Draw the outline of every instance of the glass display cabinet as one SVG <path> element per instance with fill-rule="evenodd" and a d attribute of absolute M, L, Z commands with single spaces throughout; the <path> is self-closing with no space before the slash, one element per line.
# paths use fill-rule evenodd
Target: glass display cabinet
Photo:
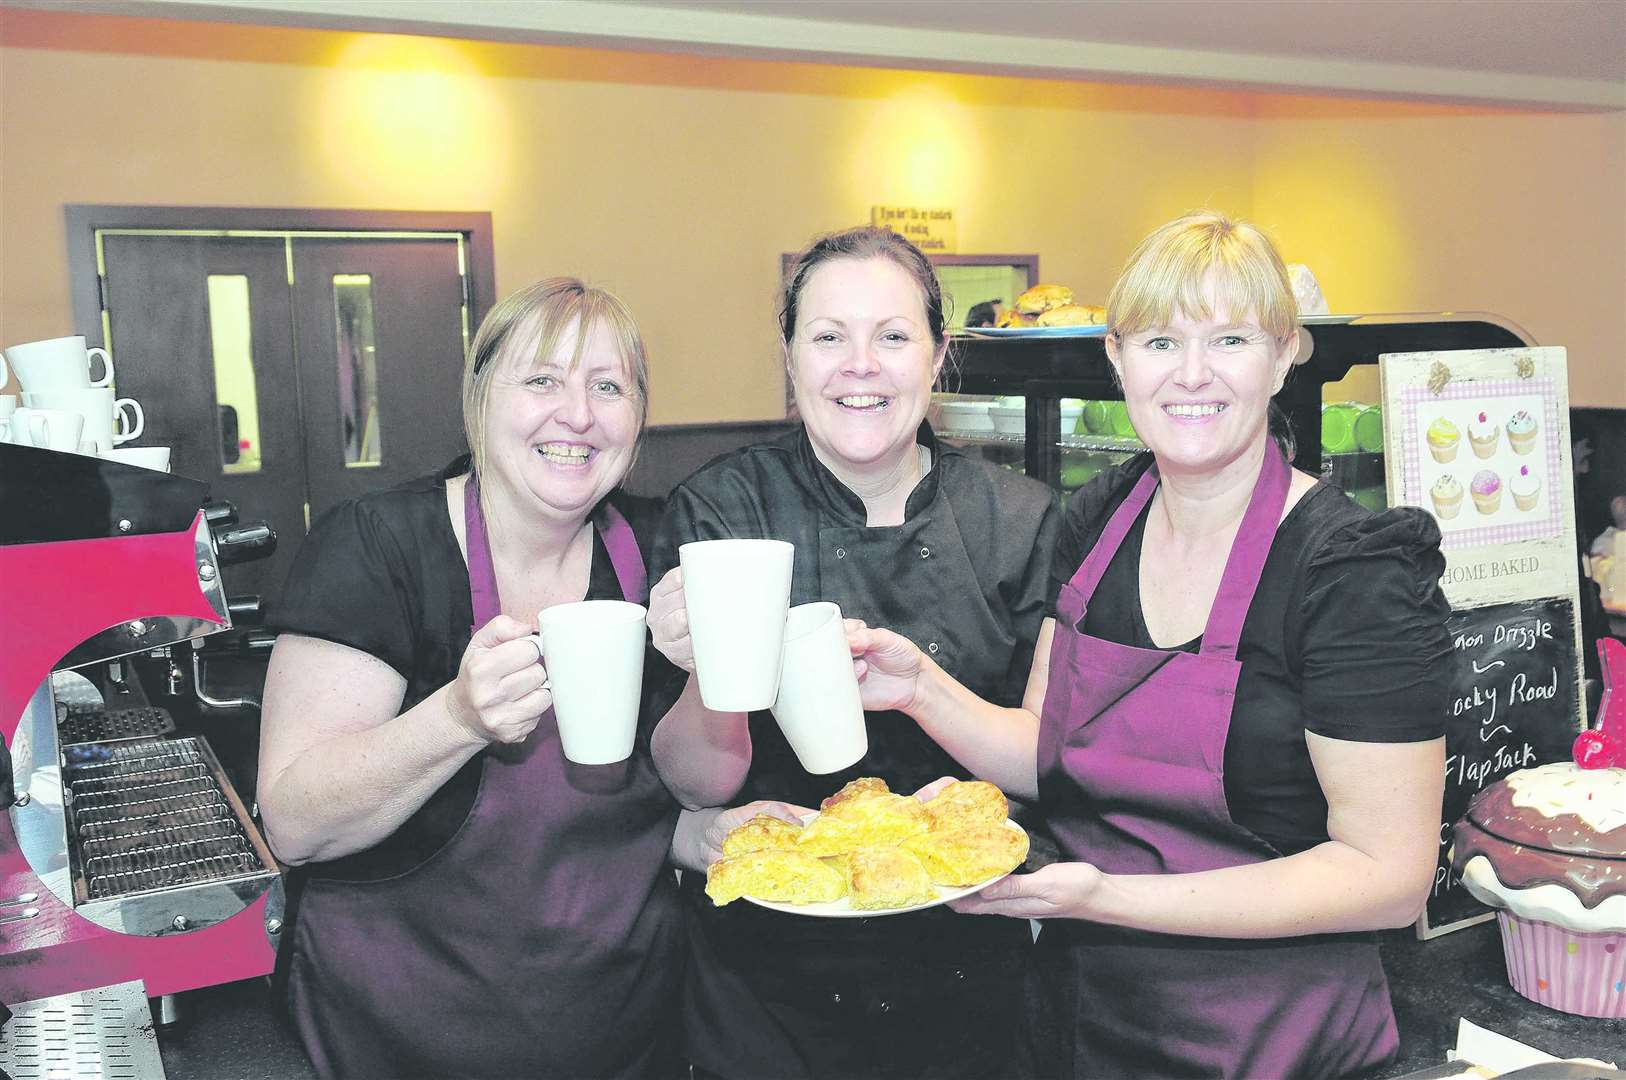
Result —
<path fill-rule="evenodd" d="M 1100 336 L 1064 337 L 1034 335 L 994 337 L 955 336 L 945 385 L 958 392 L 937 394 L 930 418 L 939 437 L 975 450 L 993 462 L 1041 479 L 1065 496 L 1105 468 L 1146 449 L 1135 437 Z M 1375 366 L 1381 354 L 1529 346 L 1535 344 L 1528 334 L 1505 318 L 1482 312 L 1311 316 L 1302 321 L 1299 360 L 1276 400 L 1289 418 L 1298 448 L 1294 465 L 1330 481 L 1375 508 L 1385 503 L 1381 416 Z"/>

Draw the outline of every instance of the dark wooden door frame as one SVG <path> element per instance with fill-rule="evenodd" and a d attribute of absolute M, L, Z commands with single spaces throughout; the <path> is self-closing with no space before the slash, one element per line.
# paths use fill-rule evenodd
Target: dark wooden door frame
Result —
<path fill-rule="evenodd" d="M 438 232 L 463 234 L 466 244 L 471 334 L 496 302 L 491 214 L 487 212 L 424 212 L 329 209 L 70 204 L 64 207 L 73 322 L 93 345 L 102 345 L 102 307 L 95 238 L 98 229 L 254 230 L 345 233 Z"/>

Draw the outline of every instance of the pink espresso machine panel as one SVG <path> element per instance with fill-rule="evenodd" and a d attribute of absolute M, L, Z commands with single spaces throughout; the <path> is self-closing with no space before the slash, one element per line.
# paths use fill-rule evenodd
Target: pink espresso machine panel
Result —
<path fill-rule="evenodd" d="M 219 570 L 228 551 L 208 527 L 205 485 L 194 480 L 86 456 L 0 443 L 0 740 L 0 1003 L 14 1003 L 141 979 L 150 997 L 266 974 L 272 970 L 281 922 L 281 884 L 273 856 L 202 736 L 152 735 L 84 740 L 63 726 L 71 672 L 209 636 L 232 626 Z"/>

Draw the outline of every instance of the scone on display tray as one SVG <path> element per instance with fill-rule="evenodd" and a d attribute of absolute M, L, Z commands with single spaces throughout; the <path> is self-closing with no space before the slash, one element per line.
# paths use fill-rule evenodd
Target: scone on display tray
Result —
<path fill-rule="evenodd" d="M 1517 771 L 1479 792 L 1453 831 L 1452 868 L 1475 898 L 1496 910 L 1511 985 L 1522 996 L 1559 1011 L 1594 1017 L 1626 1019 L 1626 729 L 1626 699 L 1611 706 L 1608 693 L 1600 710 L 1601 725 L 1577 737 L 1573 762 L 1557 762 Z M 1617 641 L 1600 642 L 1607 671 L 1612 658 L 1618 668 L 1626 653 Z"/>

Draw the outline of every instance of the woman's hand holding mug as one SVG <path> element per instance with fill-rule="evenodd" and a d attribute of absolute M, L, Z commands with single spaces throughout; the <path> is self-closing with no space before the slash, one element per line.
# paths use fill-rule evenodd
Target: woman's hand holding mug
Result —
<path fill-rule="evenodd" d="M 673 567 L 650 591 L 648 623 L 654 646 L 674 665 L 692 674 L 696 667 L 683 586 L 681 567 Z"/>
<path fill-rule="evenodd" d="M 454 722 L 480 742 L 519 743 L 528 736 L 552 704 L 552 694 L 547 688 L 547 676 L 532 638 L 533 629 L 513 617 L 498 615 L 475 633 L 462 658 L 458 675 L 448 688 L 445 708 Z"/>

